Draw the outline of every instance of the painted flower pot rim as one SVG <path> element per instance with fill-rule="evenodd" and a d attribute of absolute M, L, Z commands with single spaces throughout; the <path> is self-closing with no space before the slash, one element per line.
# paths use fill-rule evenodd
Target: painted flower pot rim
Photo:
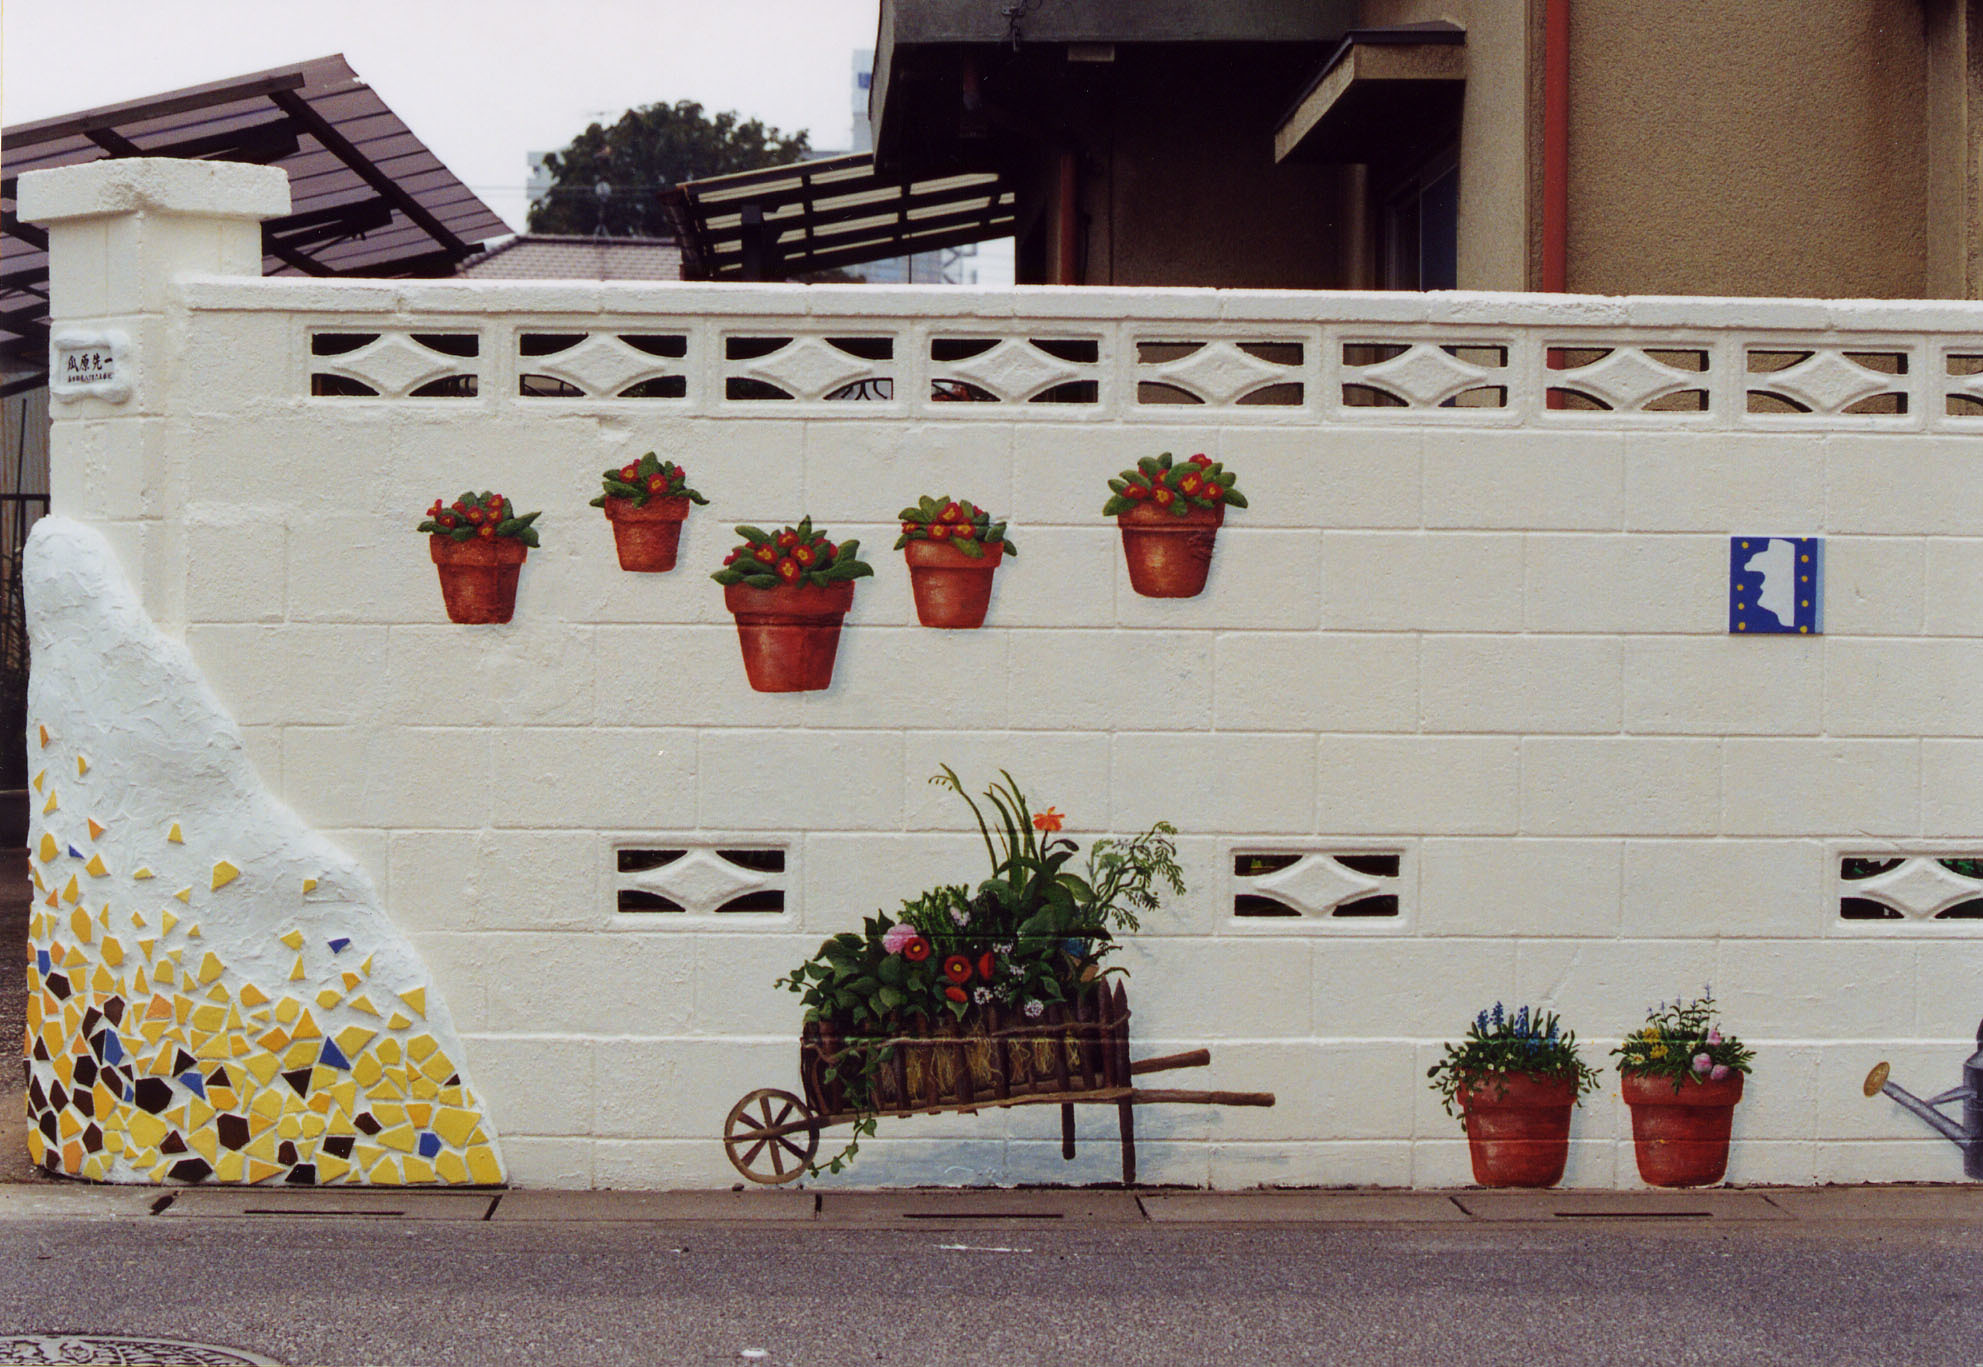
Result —
<path fill-rule="evenodd" d="M 1642 1072 L 1625 1072 L 1621 1074 L 1621 1093 L 1627 1104 L 1640 1105 L 1695 1106 L 1705 1107 L 1734 1106 L 1743 1096 L 1745 1074 L 1732 1070 L 1727 1077 L 1719 1081 L 1687 1076 L 1676 1091 L 1671 1075 Z"/>
<path fill-rule="evenodd" d="M 1166 526 L 1185 528 L 1208 525 L 1217 526 L 1222 524 L 1225 508 L 1223 503 L 1209 508 L 1187 505 L 1187 511 L 1182 515 L 1148 503 L 1143 503 L 1116 515 L 1119 524 L 1144 528 L 1160 528 Z"/>
<path fill-rule="evenodd" d="M 765 590 L 740 583 L 725 586 L 725 606 L 737 615 L 769 615 L 799 617 L 819 617 L 843 615 L 851 608 L 855 585 L 854 580 L 841 580 L 822 585 L 779 585 Z"/>
<path fill-rule="evenodd" d="M 998 567 L 1004 556 L 1003 542 L 980 543 L 986 552 L 983 556 L 974 558 L 957 549 L 953 542 L 922 539 L 912 540 L 903 548 L 906 562 L 912 568 L 932 568 L 966 570 L 992 570 Z"/>
<path fill-rule="evenodd" d="M 651 496 L 644 505 L 636 505 L 631 499 L 608 495 L 603 505 L 605 516 L 612 521 L 664 521 L 679 522 L 687 518 L 693 505 L 688 496 Z"/>
<path fill-rule="evenodd" d="M 516 537 L 473 537 L 462 542 L 444 534 L 430 534 L 430 552 L 433 562 L 438 565 L 483 565 L 520 564 L 526 559 L 529 547 Z"/>

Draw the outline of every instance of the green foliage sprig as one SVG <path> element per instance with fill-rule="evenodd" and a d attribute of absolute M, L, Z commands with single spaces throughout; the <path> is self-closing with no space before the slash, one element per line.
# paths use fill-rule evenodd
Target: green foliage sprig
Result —
<path fill-rule="evenodd" d="M 687 497 L 698 505 L 707 505 L 708 499 L 687 484 L 685 470 L 673 461 L 663 461 L 651 450 L 625 466 L 603 472 L 603 493 L 591 501 L 591 506 L 604 507 L 608 498 L 625 499 L 637 508 L 644 507 L 651 498 Z"/>
<path fill-rule="evenodd" d="M 418 532 L 446 536 L 457 542 L 465 542 L 474 538 L 513 538 L 532 548 L 539 546 L 539 534 L 533 525 L 540 512 L 517 515 L 505 496 L 487 491 L 466 491 L 450 506 L 437 499 L 427 511 L 427 517 L 416 527 Z"/>
<path fill-rule="evenodd" d="M 725 556 L 721 568 L 710 576 L 724 586 L 741 583 L 757 589 L 806 584 L 819 586 L 873 575 L 872 566 L 858 558 L 859 542 L 853 538 L 836 544 L 806 516 L 800 523 L 771 533 L 749 524 L 734 528 L 743 541 Z"/>
<path fill-rule="evenodd" d="M 1598 1086 L 1598 1074 L 1581 1060 L 1574 1033 L 1562 1030 L 1557 1015 L 1523 1006 L 1510 1015 L 1500 1002 L 1478 1014 L 1459 1044 L 1447 1043 L 1445 1056 L 1430 1068 L 1427 1073 L 1448 1115 L 1456 1115 L 1460 1091 L 1499 1078 L 1504 1089 L 1507 1076 L 1525 1074 L 1553 1078 L 1567 1076 L 1576 1078 L 1576 1098 Z"/>
<path fill-rule="evenodd" d="M 993 520 L 988 512 L 968 501 L 954 501 L 947 495 L 934 497 L 923 495 L 916 505 L 903 508 L 899 514 L 901 534 L 894 546 L 898 551 L 917 539 L 947 542 L 968 558 L 982 559 L 987 545 L 1001 544 L 1005 556 L 1016 557 L 1019 551 L 1006 535 L 1007 523 Z"/>
<path fill-rule="evenodd" d="M 1104 516 L 1116 516 L 1146 505 L 1168 511 L 1181 518 L 1194 509 L 1210 509 L 1222 506 L 1246 508 L 1249 502 L 1236 488 L 1236 475 L 1202 453 L 1174 465 L 1172 453 L 1166 452 L 1154 457 L 1141 458 L 1136 466 L 1107 481 L 1112 492 L 1103 509 Z"/>
<path fill-rule="evenodd" d="M 1612 1051 L 1621 1073 L 1671 1078 L 1676 1094 L 1690 1077 L 1698 1081 L 1722 1081 L 1732 1073 L 1748 1074 L 1752 1069 L 1753 1051 L 1718 1027 L 1716 1005 L 1709 989 L 1705 987 L 1702 995 L 1690 1002 L 1661 1003 L 1648 1011 L 1645 1025 Z"/>

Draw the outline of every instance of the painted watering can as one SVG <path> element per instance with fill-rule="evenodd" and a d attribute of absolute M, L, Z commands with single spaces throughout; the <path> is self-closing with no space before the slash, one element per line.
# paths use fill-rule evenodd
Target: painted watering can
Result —
<path fill-rule="evenodd" d="M 1957 1144 L 1963 1150 L 1965 1176 L 1983 1180 L 1983 1023 L 1979 1023 L 1977 1038 L 1978 1048 L 1963 1064 L 1963 1084 L 1923 1101 L 1889 1080 L 1889 1064 L 1883 1061 L 1875 1065 L 1865 1079 L 1864 1092 L 1868 1098 L 1884 1094 Z M 1959 1124 L 1936 1108 L 1958 1100 L 1963 1102 L 1962 1120 Z"/>

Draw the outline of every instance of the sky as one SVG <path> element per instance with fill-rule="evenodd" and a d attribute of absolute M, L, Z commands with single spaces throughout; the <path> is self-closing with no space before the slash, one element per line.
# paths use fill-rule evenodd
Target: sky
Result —
<path fill-rule="evenodd" d="M 514 227 L 522 227 L 527 151 L 559 149 L 592 121 L 609 122 L 630 106 L 691 98 L 713 112 L 734 110 L 790 133 L 808 129 L 815 150 L 845 149 L 851 136 L 851 54 L 874 45 L 878 0 L 73 0 L 0 0 L 0 123 L 28 122 L 339 52 L 459 178 Z"/>

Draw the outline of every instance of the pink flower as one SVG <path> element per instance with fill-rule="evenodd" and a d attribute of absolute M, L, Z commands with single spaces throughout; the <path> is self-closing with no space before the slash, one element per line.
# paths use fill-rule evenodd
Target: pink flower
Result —
<path fill-rule="evenodd" d="M 910 942 L 919 938 L 918 933 L 914 927 L 906 923 L 897 923 L 886 932 L 883 938 L 883 947 L 888 954 L 897 954 L 902 952 Z"/>
<path fill-rule="evenodd" d="M 1727 1065 L 1715 1064 L 1710 1073 L 1711 1080 L 1719 1082 L 1726 1079 L 1731 1070 Z"/>
<path fill-rule="evenodd" d="M 1706 1053 L 1698 1053 L 1692 1060 L 1693 1071 L 1699 1074 L 1707 1074 L 1714 1065 L 1710 1056 Z"/>
<path fill-rule="evenodd" d="M 1717 1028 L 1711 1028 L 1706 1037 L 1706 1043 L 1713 1045 L 1717 1045 L 1723 1042 L 1722 1036 Z"/>

